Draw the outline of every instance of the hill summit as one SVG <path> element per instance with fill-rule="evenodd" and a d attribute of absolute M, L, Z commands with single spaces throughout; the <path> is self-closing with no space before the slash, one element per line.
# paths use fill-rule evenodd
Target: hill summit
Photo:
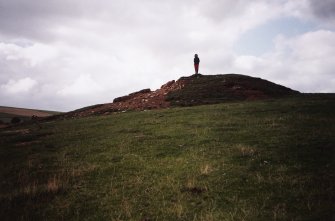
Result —
<path fill-rule="evenodd" d="M 172 106 L 189 106 L 205 104 L 212 104 L 225 102 L 249 100 L 256 100 L 272 98 L 277 98 L 297 94 L 300 92 L 291 89 L 260 78 L 256 78 L 244 75 L 234 74 L 212 75 L 205 75 L 197 74 L 187 77 L 182 77 L 176 81 L 172 80 L 161 86 L 161 88 L 154 91 L 149 89 L 145 89 L 120 97 L 114 99 L 113 103 L 99 104 L 79 109 L 66 114 L 67 117 L 81 117 L 95 115 L 100 115 L 129 110 L 143 110 L 165 108 Z"/>

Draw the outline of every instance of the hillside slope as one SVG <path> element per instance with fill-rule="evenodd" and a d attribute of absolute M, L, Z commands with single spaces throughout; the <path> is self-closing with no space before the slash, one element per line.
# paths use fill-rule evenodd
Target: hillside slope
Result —
<path fill-rule="evenodd" d="M 101 104 L 83 108 L 66 114 L 65 117 L 79 117 L 95 115 L 108 114 L 114 112 L 133 110 L 142 110 L 166 108 L 172 106 L 190 106 L 204 104 L 210 104 L 234 101 L 249 100 L 257 100 L 283 97 L 300 93 L 288 88 L 259 78 L 255 78 L 248 76 L 235 74 L 215 75 L 202 75 L 198 74 L 187 77 L 182 77 L 176 81 L 171 81 L 161 86 L 160 89 L 153 91 L 146 89 L 121 97 L 114 99 L 113 103 Z"/>
<path fill-rule="evenodd" d="M 0 130 L 0 220 L 112 220 L 163 221 L 190 220 L 198 221 L 247 220 L 334 220 L 335 214 L 335 157 L 335 95 L 304 95 L 289 98 L 247 102 L 240 102 L 146 111 L 138 111 L 85 118 L 68 119 L 63 121 L 42 122 L 41 127 L 31 124 Z"/>
<path fill-rule="evenodd" d="M 30 120 L 32 116 L 41 117 L 47 117 L 52 116 L 56 114 L 60 114 L 60 112 L 50 111 L 33 109 L 23 108 L 14 107 L 10 107 L 0 106 L 0 124 L 5 124 L 10 123 L 12 118 L 16 117 L 21 119 L 21 121 L 28 121 Z"/>
<path fill-rule="evenodd" d="M 0 113 L 13 114 L 11 115 L 21 116 L 25 116 L 30 117 L 34 115 L 38 117 L 44 117 L 59 113 L 60 112 L 50 111 L 40 110 L 23 108 L 11 107 L 6 107 L 0 106 Z"/>

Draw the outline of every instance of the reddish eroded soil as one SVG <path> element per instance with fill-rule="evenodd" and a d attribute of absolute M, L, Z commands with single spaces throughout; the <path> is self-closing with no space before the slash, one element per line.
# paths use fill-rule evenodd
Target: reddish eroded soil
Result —
<path fill-rule="evenodd" d="M 30 117 L 32 116 L 43 117 L 47 117 L 52 115 L 53 114 L 42 111 L 30 109 L 21 108 L 5 107 L 0 107 L 0 112 L 3 113 L 11 114 L 21 116 L 26 116 Z"/>
<path fill-rule="evenodd" d="M 155 109 L 166 108 L 171 106 L 170 102 L 166 100 L 166 95 L 173 91 L 182 89 L 187 81 L 186 79 L 176 81 L 172 80 L 161 86 L 161 88 L 154 91 L 152 91 L 149 89 L 144 89 L 140 91 L 132 93 L 123 97 L 119 97 L 114 99 L 113 103 L 102 104 L 89 107 L 70 112 L 66 115 L 73 117 L 80 117 L 94 115 L 108 114 L 114 112 L 118 112 L 130 110 L 146 110 Z"/>

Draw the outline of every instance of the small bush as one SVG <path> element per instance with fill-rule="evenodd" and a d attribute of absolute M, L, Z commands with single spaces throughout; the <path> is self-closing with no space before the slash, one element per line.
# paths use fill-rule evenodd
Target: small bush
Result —
<path fill-rule="evenodd" d="M 21 119 L 18 117 L 13 117 L 11 120 L 12 125 L 13 124 L 17 124 L 21 122 Z"/>

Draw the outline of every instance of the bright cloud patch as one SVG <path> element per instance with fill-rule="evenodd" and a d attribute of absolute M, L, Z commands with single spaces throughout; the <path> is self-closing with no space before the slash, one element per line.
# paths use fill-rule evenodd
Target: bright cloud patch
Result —
<path fill-rule="evenodd" d="M 17 80 L 10 80 L 5 84 L 1 85 L 1 90 L 5 91 L 6 93 L 13 94 L 22 93 L 26 93 L 30 91 L 37 85 L 37 81 L 28 77 L 25 78 Z"/>
<path fill-rule="evenodd" d="M 101 92 L 102 90 L 102 88 L 92 79 L 90 75 L 81 75 L 80 77 L 71 84 L 67 86 L 57 93 L 63 96 L 75 96 L 86 95 L 94 93 Z"/>

